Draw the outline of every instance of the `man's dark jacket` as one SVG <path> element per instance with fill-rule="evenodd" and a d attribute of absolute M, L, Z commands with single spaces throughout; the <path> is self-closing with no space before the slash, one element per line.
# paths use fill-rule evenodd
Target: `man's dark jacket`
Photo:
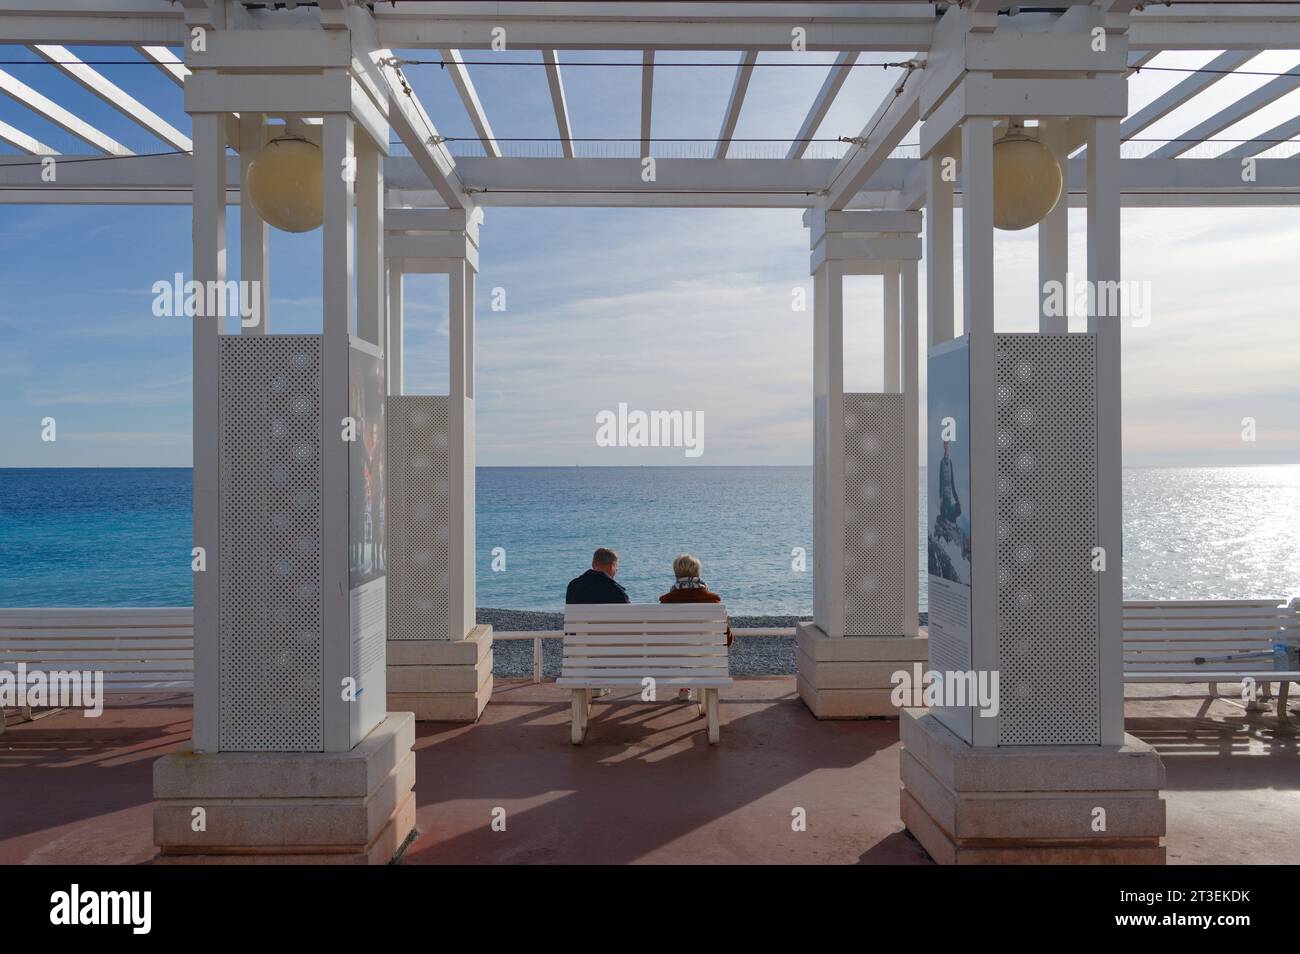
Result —
<path fill-rule="evenodd" d="M 600 570 L 590 569 L 569 583 L 566 592 L 566 604 L 591 604 L 630 603 L 629 598 L 624 588 L 610 576 Z"/>

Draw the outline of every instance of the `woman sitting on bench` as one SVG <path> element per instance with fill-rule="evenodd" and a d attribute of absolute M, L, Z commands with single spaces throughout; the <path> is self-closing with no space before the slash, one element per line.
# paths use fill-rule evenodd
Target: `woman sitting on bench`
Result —
<path fill-rule="evenodd" d="M 659 598 L 660 603 L 721 603 L 722 599 L 720 595 L 710 590 L 700 576 L 702 567 L 700 559 L 690 555 L 681 555 L 673 561 L 673 568 L 676 580 L 671 589 Z M 679 701 L 690 701 L 690 690 L 682 687 L 678 694 Z M 726 645 L 730 647 L 733 641 L 733 634 L 728 621 Z"/>

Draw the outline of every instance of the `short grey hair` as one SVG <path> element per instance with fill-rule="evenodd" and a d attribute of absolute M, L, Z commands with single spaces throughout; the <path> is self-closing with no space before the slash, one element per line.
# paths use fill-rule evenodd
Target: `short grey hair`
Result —
<path fill-rule="evenodd" d="M 676 578 L 691 577 L 699 577 L 702 568 L 701 561 L 697 558 L 688 554 L 679 555 L 672 564 Z"/>
<path fill-rule="evenodd" d="M 612 565 L 618 561 L 618 555 L 614 550 L 603 547 L 598 547 L 593 554 L 592 563 L 593 568 L 599 566 Z"/>

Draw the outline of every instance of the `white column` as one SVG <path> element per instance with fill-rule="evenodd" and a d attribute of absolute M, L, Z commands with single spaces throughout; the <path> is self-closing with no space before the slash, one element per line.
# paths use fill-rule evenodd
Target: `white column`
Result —
<path fill-rule="evenodd" d="M 219 723 L 219 453 L 218 413 L 220 320 L 215 317 L 192 319 L 193 397 L 192 424 L 193 464 L 192 476 L 194 545 L 205 550 L 206 571 L 194 574 L 194 650 L 195 690 L 193 710 L 193 742 L 196 752 L 217 752 Z M 225 282 L 227 249 L 224 117 L 213 112 L 192 115 L 193 160 L 192 229 L 193 280 Z"/>
<path fill-rule="evenodd" d="M 1046 334 L 1063 334 L 1068 332 L 1068 312 L 1063 307 L 1060 315 L 1049 315 L 1047 307 L 1049 297 L 1045 292 L 1049 282 L 1056 282 L 1068 297 L 1069 292 L 1065 285 L 1068 274 L 1068 195 L 1064 187 L 1060 200 L 1038 226 L 1038 275 L 1040 306 L 1039 332 Z M 1040 128 L 1043 142 L 1051 151 L 1065 173 L 1068 166 L 1068 157 L 1063 139 L 1065 131 L 1063 120 L 1044 120 Z"/>
<path fill-rule="evenodd" d="M 474 494 L 473 327 L 473 268 L 464 258 L 456 260 L 449 272 L 449 351 L 450 501 L 451 505 L 449 571 L 449 617 L 450 639 L 463 639 L 475 624 L 474 533 Z"/>
<path fill-rule="evenodd" d="M 939 151 L 928 159 L 926 243 L 927 311 L 928 343 L 934 345 L 951 339 L 954 335 L 954 305 L 953 282 L 954 267 L 953 212 L 953 183 L 942 178 L 943 155 Z"/>
<path fill-rule="evenodd" d="M 355 311 L 354 282 L 353 180 L 340 172 L 354 156 L 354 122 L 345 114 L 325 114 L 322 131 L 323 175 L 323 222 L 322 469 L 322 510 L 325 515 L 322 544 L 323 692 L 337 691 L 351 670 L 349 638 L 349 444 L 342 439 L 342 422 L 349 414 L 349 339 Z M 323 733 L 325 751 L 347 751 L 351 748 L 350 727 L 346 708 L 326 705 Z"/>
<path fill-rule="evenodd" d="M 895 393 L 901 391 L 900 362 L 900 327 L 901 319 L 899 283 L 901 274 L 898 266 L 891 264 L 884 269 L 882 277 L 883 285 L 883 378 L 882 391 L 886 393 Z"/>
<path fill-rule="evenodd" d="M 902 356 L 901 389 L 904 396 L 904 456 L 905 466 L 904 489 L 904 608 L 906 615 L 903 636 L 918 636 L 919 604 L 918 500 L 919 488 L 919 293 L 918 262 L 906 259 L 902 264 Z"/>
<path fill-rule="evenodd" d="M 404 274 L 400 266 L 394 262 L 390 262 L 387 268 L 387 328 L 385 338 L 387 366 L 388 394 L 399 395 L 404 393 L 403 336 L 404 324 L 403 307 L 403 284 Z"/>
<path fill-rule="evenodd" d="M 1099 701 L 1102 745 L 1122 744 L 1124 737 L 1122 658 L 1122 514 L 1121 315 L 1088 314 L 1088 331 L 1097 337 L 1098 386 L 1097 391 L 1098 438 L 1097 461 L 1098 498 L 1097 502 L 1099 545 L 1105 549 L 1106 567 L 1099 580 Z M 1087 214 L 1087 277 L 1093 289 L 1103 289 L 1104 283 L 1121 281 L 1120 122 L 1116 119 L 1095 119 L 1088 123 L 1087 160 L 1088 199 Z M 1100 303 L 1110 296 L 1094 295 Z"/>
<path fill-rule="evenodd" d="M 383 155 L 366 134 L 360 134 L 354 144 L 356 155 L 356 189 L 357 337 L 379 346 L 382 337 L 381 328 L 384 313 L 383 260 L 384 222 Z"/>
<path fill-rule="evenodd" d="M 825 317 L 828 307 L 827 294 L 827 268 L 823 266 L 813 271 L 813 319 L 814 455 L 814 525 L 813 530 L 814 622 L 825 631 L 828 619 L 826 580 L 829 575 L 825 550 L 826 514 L 825 471 L 826 467 L 825 446 L 825 427 L 829 375 L 826 357 L 828 346 L 828 323 Z"/>
<path fill-rule="evenodd" d="M 240 281 L 246 283 L 257 282 L 258 293 L 251 298 L 261 318 L 257 325 L 247 327 L 241 323 L 241 334 L 265 334 L 269 332 L 268 228 L 253 206 L 249 190 L 241 186 L 248 181 L 248 170 L 263 146 L 265 122 L 263 114 L 244 112 L 238 120 L 241 185 L 240 200 Z"/>
<path fill-rule="evenodd" d="M 818 534 L 814 570 L 821 599 L 815 622 L 827 636 L 840 637 L 845 634 L 844 557 L 845 502 L 844 497 L 843 318 L 843 269 L 837 262 L 829 261 L 819 267 L 815 272 L 814 335 L 814 383 L 817 418 L 815 461 L 816 497 L 815 530 Z"/>
<path fill-rule="evenodd" d="M 972 117 L 964 120 L 962 140 L 964 333 L 969 337 L 970 369 L 970 420 L 971 484 L 972 511 L 972 565 L 977 573 L 997 573 L 996 486 L 996 353 L 994 309 L 994 261 L 992 119 Z M 990 625 L 996 618 L 996 585 L 972 585 L 972 626 Z M 977 631 L 973 640 L 972 669 L 992 672 L 999 668 L 997 640 L 990 633 L 983 639 Z M 973 740 L 976 745 L 997 745 L 997 720 L 975 718 Z"/>

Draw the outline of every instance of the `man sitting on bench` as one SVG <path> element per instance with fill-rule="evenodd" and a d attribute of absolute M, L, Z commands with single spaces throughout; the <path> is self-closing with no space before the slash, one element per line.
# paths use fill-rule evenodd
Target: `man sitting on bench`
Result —
<path fill-rule="evenodd" d="M 566 591 L 566 604 L 592 604 L 631 603 L 627 592 L 614 578 L 617 572 L 618 554 L 611 549 L 600 547 L 594 551 L 591 568 L 569 582 Z M 598 697 L 606 694 L 607 689 L 595 689 L 593 695 Z"/>
<path fill-rule="evenodd" d="M 593 555 L 591 568 L 568 583 L 565 604 L 591 604 L 630 603 L 626 590 L 614 578 L 617 572 L 618 556 L 612 549 L 601 547 L 596 549 Z"/>

